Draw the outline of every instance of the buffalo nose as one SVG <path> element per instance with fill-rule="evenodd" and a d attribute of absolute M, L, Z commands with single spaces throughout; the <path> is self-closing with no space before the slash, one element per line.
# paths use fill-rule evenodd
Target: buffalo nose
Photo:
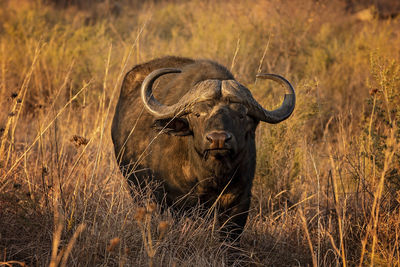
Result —
<path fill-rule="evenodd" d="M 230 133 L 226 132 L 211 132 L 206 135 L 206 139 L 211 143 L 211 149 L 215 149 L 224 148 L 225 144 L 225 142 L 231 139 L 232 137 L 232 135 Z"/>

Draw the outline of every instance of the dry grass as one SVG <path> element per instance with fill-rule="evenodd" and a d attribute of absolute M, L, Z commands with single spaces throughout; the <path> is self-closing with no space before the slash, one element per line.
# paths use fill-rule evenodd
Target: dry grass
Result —
<path fill-rule="evenodd" d="M 65 1 L 25 1 L 2 0 L 0 4 L 0 137 L 0 266 L 176 266 L 331 266 L 400 265 L 399 245 L 400 221 L 399 203 L 400 175 L 399 131 L 400 121 L 400 23 L 398 19 L 382 20 L 372 17 L 362 21 L 347 12 L 342 1 L 284 1 L 272 0 L 216 2 L 190 1 L 108 1 L 102 2 L 88 1 L 65 7 Z M 128 187 L 116 164 L 109 132 L 114 107 L 123 76 L 133 65 L 163 55 L 176 55 L 214 59 L 231 68 L 237 79 L 249 87 L 259 101 L 269 108 L 280 102 L 281 94 L 266 82 L 255 81 L 255 73 L 270 72 L 282 74 L 294 83 L 298 96 L 297 106 L 292 118 L 279 125 L 261 125 L 257 131 L 257 167 L 250 217 L 239 245 L 220 242 L 212 218 L 202 218 L 197 208 L 185 217 L 176 217 L 154 204 L 151 193 L 155 185 L 130 195 Z"/>

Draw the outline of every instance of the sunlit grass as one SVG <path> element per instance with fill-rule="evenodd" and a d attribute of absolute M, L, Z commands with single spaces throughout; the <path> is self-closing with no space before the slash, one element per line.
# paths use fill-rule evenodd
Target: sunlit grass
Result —
<path fill-rule="evenodd" d="M 39 1 L 10 1 L 0 1 L 0 137 L 0 263 L 63 266 L 217 266 L 230 265 L 278 266 L 287 265 L 352 266 L 400 264 L 399 245 L 399 147 L 400 27 L 398 19 L 360 21 L 346 12 L 341 2 L 292 1 L 290 5 L 274 0 L 217 2 L 189 1 L 163 1 L 143 4 L 127 0 L 114 7 L 103 3 L 64 8 Z M 110 124 L 120 85 L 125 74 L 133 65 L 164 55 L 172 55 L 213 59 L 230 68 L 237 79 L 251 89 L 255 97 L 267 108 L 273 108 L 281 102 L 281 92 L 263 80 L 255 81 L 255 74 L 262 72 L 281 74 L 294 83 L 297 95 L 297 107 L 291 118 L 278 125 L 261 124 L 257 131 L 257 170 L 254 184 L 251 212 L 240 245 L 220 242 L 212 218 L 203 218 L 195 208 L 188 216 L 177 217 L 153 204 L 152 186 L 130 196 L 128 186 L 117 167 L 109 132 Z"/>

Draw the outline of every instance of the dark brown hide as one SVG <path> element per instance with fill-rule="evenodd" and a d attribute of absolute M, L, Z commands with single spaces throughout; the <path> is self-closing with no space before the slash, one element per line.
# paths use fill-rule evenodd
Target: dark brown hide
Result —
<path fill-rule="evenodd" d="M 190 112 L 179 117 L 162 118 L 153 116 L 144 106 L 141 97 L 141 87 L 144 80 L 151 72 L 164 68 L 179 68 L 181 73 L 164 75 L 156 80 L 154 94 L 155 98 L 164 105 L 173 105 L 191 89 L 197 86 L 221 88 L 221 84 L 229 85 L 234 77 L 226 68 L 212 61 L 173 57 L 164 57 L 136 66 L 127 73 L 123 83 L 112 126 L 112 136 L 116 156 L 123 174 L 136 186 L 140 186 L 147 181 L 157 181 L 162 183 L 161 190 L 155 193 L 159 201 L 165 200 L 167 205 L 179 209 L 191 208 L 200 203 L 205 208 L 216 207 L 218 211 L 222 232 L 228 233 L 227 238 L 236 239 L 242 231 L 246 221 L 250 202 L 252 182 L 254 177 L 256 155 L 254 135 L 259 119 L 248 115 L 248 106 L 232 98 L 224 97 L 222 93 L 207 97 L 198 102 L 192 103 Z"/>

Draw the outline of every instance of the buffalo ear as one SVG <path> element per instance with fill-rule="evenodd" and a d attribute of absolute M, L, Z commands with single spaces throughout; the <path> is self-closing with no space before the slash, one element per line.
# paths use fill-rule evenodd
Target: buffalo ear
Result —
<path fill-rule="evenodd" d="M 171 135 L 178 136 L 184 136 L 191 135 L 192 133 L 190 129 L 189 124 L 187 120 L 183 118 L 169 118 L 167 119 L 159 119 L 155 120 L 153 124 L 153 128 L 157 131 Z"/>

